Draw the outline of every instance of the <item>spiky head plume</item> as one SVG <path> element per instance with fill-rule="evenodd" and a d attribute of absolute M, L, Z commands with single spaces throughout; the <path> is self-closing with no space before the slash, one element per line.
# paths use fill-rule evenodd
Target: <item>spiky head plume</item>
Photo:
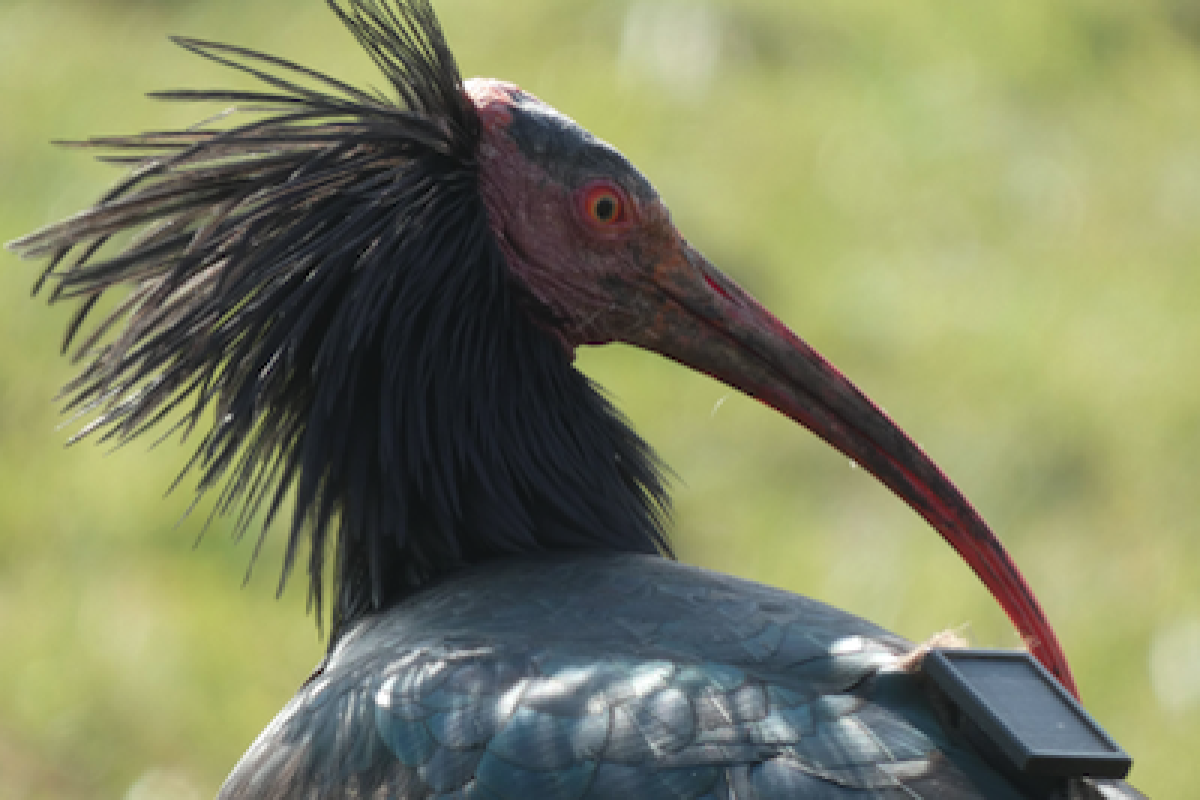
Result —
<path fill-rule="evenodd" d="M 82 142 L 133 171 L 89 209 L 9 245 L 26 257 L 48 257 L 52 301 L 78 300 L 64 343 L 85 366 L 64 391 L 67 409 L 93 415 L 83 433 L 124 442 L 165 421 L 185 435 L 201 430 L 199 446 L 184 471 L 198 469 L 198 493 L 219 489 L 215 512 L 239 511 L 239 532 L 264 510 L 263 531 L 292 495 L 291 525 L 282 581 L 308 538 L 310 597 L 320 615 L 326 555 L 334 554 L 334 630 L 459 565 L 505 553 L 567 547 L 664 552 L 665 494 L 655 456 L 584 377 L 575 371 L 538 302 L 508 270 L 479 190 L 480 121 L 427 0 L 330 0 L 330 6 L 385 74 L 394 96 L 366 92 L 294 63 L 247 49 L 191 39 L 175 40 L 198 55 L 254 76 L 266 86 L 260 91 L 169 91 L 161 99 L 242 103 L 250 121 Z M 88 314 L 107 292 L 131 287 L 128 297 L 84 334 Z"/>

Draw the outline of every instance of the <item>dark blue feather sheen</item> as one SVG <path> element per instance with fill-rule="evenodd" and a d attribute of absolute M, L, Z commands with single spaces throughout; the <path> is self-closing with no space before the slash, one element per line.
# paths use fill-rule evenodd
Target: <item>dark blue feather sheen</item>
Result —
<path fill-rule="evenodd" d="M 1015 800 L 1026 796 L 945 731 L 933 712 L 920 677 L 899 666 L 912 645 L 868 622 L 815 601 L 731 577 L 643 555 L 517 556 L 450 576 L 392 608 L 354 623 L 322 667 L 242 758 L 220 793 L 222 799 L 415 797 L 564 800 L 763 800 L 786 797 L 897 800 Z"/>
<path fill-rule="evenodd" d="M 353 0 L 330 4 L 385 74 L 395 97 L 370 94 L 282 59 L 227 45 L 180 38 L 182 47 L 263 80 L 263 91 L 172 91 L 158 94 L 167 99 L 251 104 L 249 122 L 85 141 L 133 170 L 92 208 L 11 244 L 21 255 L 50 258 L 51 299 L 81 302 L 64 340 L 85 366 L 65 391 L 67 409 L 95 415 L 83 432 L 123 442 L 165 421 L 186 435 L 213 417 L 186 469 L 199 470 L 198 493 L 218 492 L 214 513 L 237 512 L 240 532 L 264 509 L 263 532 L 291 495 L 293 506 L 282 583 L 307 543 L 310 599 L 320 619 L 325 580 L 334 591 L 332 645 L 346 626 L 445 573 L 502 554 L 568 549 L 670 553 L 663 530 L 667 501 L 656 457 L 587 379 L 575 370 L 528 292 L 514 282 L 491 232 L 477 181 L 479 122 L 427 1 Z M 129 287 L 129 297 L 79 341 L 83 324 L 99 297 Z M 119 247 L 109 239 L 133 232 Z"/>
<path fill-rule="evenodd" d="M 382 614 L 366 616 L 352 624 L 323 664 L 245 754 L 219 793 L 221 800 L 412 798 L 451 800 L 770 800 L 789 798 L 844 800 L 1020 800 L 1145 800 L 1124 782 L 1086 779 L 1035 781 L 1001 773 L 948 725 L 953 721 L 909 659 L 913 645 L 860 618 L 805 597 L 660 558 L 634 554 L 540 554 L 501 559 L 445 577 Z"/>

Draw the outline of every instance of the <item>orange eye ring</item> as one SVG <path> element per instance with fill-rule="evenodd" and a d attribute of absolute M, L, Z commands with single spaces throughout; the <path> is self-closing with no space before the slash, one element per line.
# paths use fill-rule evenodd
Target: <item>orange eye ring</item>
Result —
<path fill-rule="evenodd" d="M 613 182 L 601 179 L 587 184 L 579 194 L 579 203 L 582 217 L 590 227 L 600 230 L 611 230 L 621 227 L 628 220 L 627 203 L 623 191 Z"/>

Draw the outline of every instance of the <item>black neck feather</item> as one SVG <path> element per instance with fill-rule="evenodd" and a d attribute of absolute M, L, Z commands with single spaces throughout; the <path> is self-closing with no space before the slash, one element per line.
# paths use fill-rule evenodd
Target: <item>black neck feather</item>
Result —
<path fill-rule="evenodd" d="M 189 468 L 199 471 L 199 493 L 220 489 L 214 512 L 237 511 L 241 531 L 263 510 L 263 532 L 290 497 L 291 524 L 282 580 L 307 545 L 310 598 L 320 616 L 326 582 L 333 591 L 333 639 L 350 622 L 416 589 L 443 572 L 503 554 L 566 548 L 668 553 L 663 527 L 667 501 L 658 463 L 651 451 L 571 362 L 556 339 L 532 319 L 528 296 L 516 286 L 492 234 L 479 189 L 475 155 L 480 126 L 427 1 L 352 0 L 347 7 L 330 4 L 380 66 L 396 92 L 394 100 L 366 93 L 281 59 L 220 44 L 181 39 L 185 48 L 263 79 L 264 91 L 176 91 L 160 97 L 254 104 L 258 116 L 242 125 L 90 140 L 134 171 L 92 208 L 12 244 L 23 255 L 49 257 L 52 300 L 79 299 L 64 347 L 71 346 L 93 306 L 107 291 L 130 286 L 133 292 L 76 346 L 84 370 L 65 390 L 67 408 L 93 410 L 96 420 L 82 432 L 125 442 L 161 422 L 204 433 Z M 110 238 L 133 231 L 133 239 L 110 245 Z"/>

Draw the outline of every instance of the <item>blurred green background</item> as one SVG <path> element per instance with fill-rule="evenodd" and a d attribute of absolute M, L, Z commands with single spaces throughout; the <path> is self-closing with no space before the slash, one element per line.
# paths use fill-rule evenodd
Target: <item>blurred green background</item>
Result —
<path fill-rule="evenodd" d="M 720 2 L 443 1 L 436 4 L 465 74 L 514 79 L 618 146 L 657 184 L 686 235 L 881 403 L 955 479 L 1008 544 L 1055 621 L 1090 710 L 1135 757 L 1134 782 L 1155 798 L 1193 794 L 1200 734 L 1200 271 L 1200 8 L 1189 1 L 1011 0 L 1001 3 L 870 0 L 724 0 Z M 0 291 L 0 798 L 210 797 L 236 759 L 302 681 L 323 650 L 297 583 L 277 602 L 278 535 L 241 591 L 251 543 L 234 546 L 220 522 L 194 547 L 206 513 L 179 522 L 188 496 L 161 497 L 186 455 L 177 445 L 132 445 L 112 455 L 91 444 L 68 449 L 50 398 L 72 371 L 56 348 L 68 311 L 27 298 L 37 267 L 2 255 Z M 676 543 L 683 559 L 817 596 L 917 638 L 960 625 L 978 645 L 1015 646 L 1012 629 L 968 571 L 911 512 L 840 457 L 775 415 L 704 378 L 632 349 L 583 352 L 579 364 L 605 385 L 678 473 Z M 214 110 L 143 100 L 151 89 L 239 84 L 235 77 L 168 44 L 168 33 L 219 39 L 278 53 L 366 84 L 381 82 L 319 0 L 0 0 L 0 240 L 8 240 L 88 204 L 116 174 L 47 140 L 183 126 Z"/>

